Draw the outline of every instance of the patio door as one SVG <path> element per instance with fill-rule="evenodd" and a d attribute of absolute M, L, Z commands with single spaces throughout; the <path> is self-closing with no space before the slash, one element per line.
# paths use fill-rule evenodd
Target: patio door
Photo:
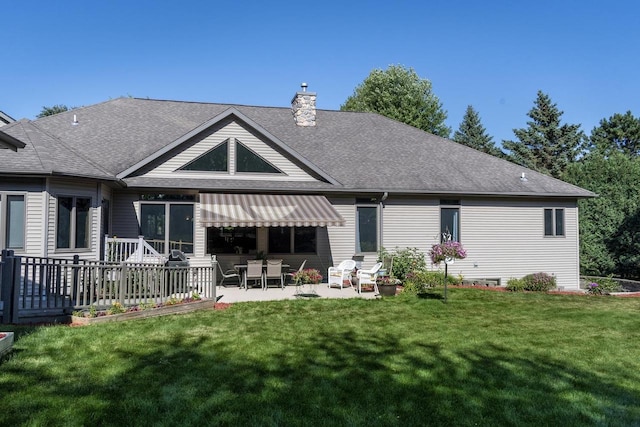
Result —
<path fill-rule="evenodd" d="M 140 232 L 146 241 L 153 246 L 156 251 L 163 254 L 168 255 L 172 249 L 177 249 L 189 254 L 194 252 L 193 240 L 194 236 L 194 226 L 193 215 L 194 209 L 193 204 L 177 203 L 141 203 L 140 228 Z"/>

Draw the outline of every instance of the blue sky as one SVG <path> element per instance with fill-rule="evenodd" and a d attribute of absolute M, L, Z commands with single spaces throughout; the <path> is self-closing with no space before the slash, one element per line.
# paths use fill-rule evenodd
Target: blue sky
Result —
<path fill-rule="evenodd" d="M 448 115 L 447 125 L 457 130 L 467 105 L 473 105 L 495 143 L 514 138 L 512 129 L 525 127 L 538 89 L 548 94 L 563 112 L 563 123 L 581 124 L 587 134 L 603 118 L 630 110 L 640 116 L 639 50 L 640 46 L 640 3 L 629 1 L 461 1 L 285 1 L 85 1 L 19 1 L 4 6 L 2 32 L 3 52 L 0 69 L 0 110 L 15 118 L 34 118 L 44 106 L 59 104 L 82 107 L 122 96 L 287 107 L 302 81 L 308 82 L 309 90 L 318 93 L 318 108 L 337 109 L 373 69 L 398 64 L 414 68 L 421 77 L 430 80 Z"/>

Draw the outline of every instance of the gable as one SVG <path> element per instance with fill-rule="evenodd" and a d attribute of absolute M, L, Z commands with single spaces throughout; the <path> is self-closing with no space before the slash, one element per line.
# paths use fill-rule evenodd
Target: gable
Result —
<path fill-rule="evenodd" d="M 236 118 L 231 119 L 211 129 L 173 151 L 171 156 L 158 165 L 149 169 L 140 176 L 150 178 L 227 179 L 289 181 L 318 181 L 315 177 L 298 165 L 295 158 L 279 150 L 276 144 L 252 131 Z"/>

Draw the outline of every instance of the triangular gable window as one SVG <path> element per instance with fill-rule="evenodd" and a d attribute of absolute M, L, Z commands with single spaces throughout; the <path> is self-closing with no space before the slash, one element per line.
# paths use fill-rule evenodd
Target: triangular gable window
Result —
<path fill-rule="evenodd" d="M 236 140 L 236 172 L 272 173 L 279 174 L 283 172 L 281 171 L 254 152 L 244 145 L 240 141 Z"/>
<path fill-rule="evenodd" d="M 199 171 L 228 172 L 228 152 L 229 140 L 227 140 L 180 168 L 178 170 Z"/>

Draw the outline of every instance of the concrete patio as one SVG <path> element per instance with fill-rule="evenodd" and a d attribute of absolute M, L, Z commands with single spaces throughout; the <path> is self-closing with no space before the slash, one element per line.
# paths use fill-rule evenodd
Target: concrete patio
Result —
<path fill-rule="evenodd" d="M 369 291 L 358 294 L 356 288 L 352 287 L 345 287 L 341 289 L 336 287 L 329 288 L 325 282 L 317 285 L 301 285 L 297 290 L 295 285 L 288 285 L 283 288 L 277 287 L 269 287 L 266 291 L 259 288 L 250 288 L 246 290 L 237 286 L 217 286 L 216 293 L 219 302 L 228 303 L 252 301 L 262 301 L 292 299 L 338 298 L 355 298 L 374 299 L 380 297 L 376 293 Z"/>

